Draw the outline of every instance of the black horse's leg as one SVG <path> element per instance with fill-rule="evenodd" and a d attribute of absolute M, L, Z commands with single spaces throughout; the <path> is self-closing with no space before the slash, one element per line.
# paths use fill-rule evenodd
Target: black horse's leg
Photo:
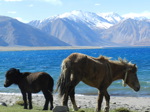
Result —
<path fill-rule="evenodd" d="M 70 93 L 70 98 L 73 105 L 74 111 L 77 111 L 78 109 L 77 104 L 76 106 L 75 95 L 75 88 L 73 88 Z"/>
<path fill-rule="evenodd" d="M 28 97 L 29 105 L 29 109 L 30 109 L 34 108 L 32 106 L 32 94 L 30 93 L 28 93 Z"/>
<path fill-rule="evenodd" d="M 48 105 L 50 101 L 50 99 L 49 92 L 44 90 L 43 89 L 43 93 L 46 100 L 45 103 L 43 110 L 48 110 Z"/>
<path fill-rule="evenodd" d="M 101 110 L 101 105 L 103 100 L 104 92 L 99 90 L 98 96 L 98 100 L 97 105 L 96 112 L 100 112 Z"/>
<path fill-rule="evenodd" d="M 27 109 L 27 103 L 26 92 L 22 91 L 21 90 L 22 94 L 24 103 L 24 109 Z"/>
<path fill-rule="evenodd" d="M 53 108 L 53 96 L 51 92 L 49 93 L 50 101 L 50 105 L 51 103 L 50 110 L 54 109 Z"/>
<path fill-rule="evenodd" d="M 110 96 L 106 90 L 105 94 L 106 106 L 104 112 L 109 112 L 109 106 Z"/>

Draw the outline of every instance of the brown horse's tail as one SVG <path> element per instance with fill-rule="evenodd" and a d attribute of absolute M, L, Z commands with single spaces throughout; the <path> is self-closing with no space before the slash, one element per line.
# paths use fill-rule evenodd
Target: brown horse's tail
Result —
<path fill-rule="evenodd" d="M 71 71 L 71 64 L 70 60 L 64 60 L 62 63 L 62 67 L 61 74 L 59 78 L 57 83 L 57 87 L 56 91 L 58 91 L 61 98 L 65 93 L 68 93 L 71 80 L 70 81 Z"/>

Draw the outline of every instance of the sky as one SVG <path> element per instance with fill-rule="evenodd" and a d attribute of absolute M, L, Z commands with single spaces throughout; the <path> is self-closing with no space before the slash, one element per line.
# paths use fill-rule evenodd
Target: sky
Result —
<path fill-rule="evenodd" d="M 8 16 L 17 19 L 22 22 L 27 23 L 30 21 L 35 20 L 42 20 L 49 17 L 54 16 L 65 13 L 66 12 L 70 12 L 74 10 L 78 10 L 90 12 L 100 13 L 104 13 L 113 12 L 117 13 L 122 16 L 126 15 L 126 16 L 130 15 L 130 16 L 134 15 L 135 16 L 145 16 L 150 19 L 150 0 L 0 0 L 0 15 L 3 16 Z"/>

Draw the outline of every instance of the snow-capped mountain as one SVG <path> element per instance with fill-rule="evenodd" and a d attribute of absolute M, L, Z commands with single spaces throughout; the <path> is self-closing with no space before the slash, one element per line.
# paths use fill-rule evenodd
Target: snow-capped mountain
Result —
<path fill-rule="evenodd" d="M 119 17 L 120 16 L 115 13 L 110 15 L 106 14 L 108 15 L 106 16 L 101 16 L 101 14 L 98 14 L 91 12 L 75 11 L 71 11 L 73 12 L 68 12 L 63 14 L 51 17 L 48 18 L 43 20 L 39 20 L 31 21 L 29 24 L 33 25 L 34 22 L 34 26 L 39 27 L 40 27 L 39 24 L 43 24 L 54 21 L 54 20 L 59 19 L 66 19 L 76 22 L 80 22 L 84 23 L 90 27 L 92 28 L 95 27 L 93 28 L 97 27 L 96 28 L 106 29 L 113 25 L 115 23 L 119 21 L 120 19 L 121 21 L 121 17 Z M 102 14 L 103 15 L 104 15 L 104 13 Z M 117 19 L 117 15 L 118 17 Z"/>
<path fill-rule="evenodd" d="M 124 19 L 128 19 L 141 20 L 142 21 L 143 20 L 147 20 L 148 18 L 142 15 L 135 14 L 129 13 L 130 14 L 126 14 L 122 16 Z"/>
<path fill-rule="evenodd" d="M 55 16 L 42 20 L 35 20 L 30 22 L 29 24 L 45 32 L 58 38 L 63 41 L 72 45 L 83 46 L 87 46 L 91 45 L 92 46 L 96 46 L 103 45 L 101 46 L 107 45 L 107 46 L 112 44 L 115 45 L 111 42 L 110 42 L 103 40 L 103 42 L 100 38 L 100 32 L 101 32 L 105 29 L 107 29 L 115 24 L 114 23 L 114 22 L 108 20 L 102 17 L 95 13 L 90 12 L 76 11 L 72 11 L 72 12 L 59 15 Z M 114 21 L 118 21 L 120 20 L 115 20 L 114 16 L 113 19 Z"/>
<path fill-rule="evenodd" d="M 81 21 L 86 24 L 90 27 L 94 27 L 93 26 L 100 28 L 108 28 L 113 25 L 112 24 L 111 22 L 106 19 L 100 16 L 95 13 L 89 12 L 77 11 L 73 11 L 70 13 L 65 13 L 61 15 L 58 16 L 58 18 L 67 18 L 71 20 L 75 20 L 73 21 L 77 22 Z"/>
<path fill-rule="evenodd" d="M 66 13 L 59 15 L 47 18 L 43 20 L 36 20 L 32 21 L 27 24 L 22 23 L 15 19 L 9 17 L 1 16 L 0 17 L 0 46 L 64 46 L 68 45 L 77 46 L 125 46 L 143 45 L 150 46 L 150 19 L 143 18 L 143 16 L 141 20 L 141 17 L 137 17 L 133 19 L 127 19 L 115 13 L 98 13 L 78 11 L 71 11 L 73 12 Z"/>
<path fill-rule="evenodd" d="M 115 24 L 119 22 L 124 19 L 124 18 L 119 15 L 119 14 L 112 12 L 108 13 L 98 13 L 98 15 L 104 18 L 112 24 Z"/>
<path fill-rule="evenodd" d="M 43 20 L 35 20 L 30 22 L 29 24 L 47 33 L 56 37 L 62 41 L 74 46 L 113 46 L 128 45 L 138 45 L 142 40 L 142 45 L 144 45 L 144 40 L 148 41 L 150 37 L 149 33 L 145 33 L 150 31 L 147 26 L 148 25 L 149 25 L 149 20 L 141 20 L 141 17 L 132 19 L 134 20 L 141 21 L 147 21 L 147 24 L 142 23 L 138 24 L 138 22 L 128 21 L 126 21 L 127 19 L 115 13 L 95 13 L 91 12 L 75 11 L 71 11 L 73 12 L 66 13 L 48 18 Z M 136 36 L 131 34 L 135 32 L 140 34 L 140 38 L 147 38 L 145 39 L 137 40 L 138 39 Z M 122 43 L 125 42 L 120 40 L 125 40 L 128 39 L 133 41 L 128 41 L 127 40 L 125 44 Z M 120 34 L 122 30 L 124 30 L 127 32 Z M 130 32 L 131 35 L 126 35 Z M 139 32 L 143 32 L 142 34 Z M 134 38 L 133 40 L 130 38 Z M 136 23 L 136 25 L 133 24 Z M 140 31 L 139 29 L 140 26 Z M 148 45 L 150 44 L 145 44 Z"/>

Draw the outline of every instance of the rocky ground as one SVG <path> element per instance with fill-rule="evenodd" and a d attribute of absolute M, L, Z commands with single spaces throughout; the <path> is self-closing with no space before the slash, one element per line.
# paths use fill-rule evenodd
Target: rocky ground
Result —
<path fill-rule="evenodd" d="M 113 109 L 120 108 L 118 107 L 123 107 L 127 108 L 131 110 L 135 110 L 139 112 L 150 112 L 150 97 L 113 97 L 112 95 L 110 102 L 110 108 Z M 76 95 L 76 101 L 78 106 L 82 108 L 95 108 L 95 107 L 97 103 L 97 96 L 78 95 Z M 21 101 L 22 99 L 22 98 L 21 94 L 17 94 L 13 93 L 12 94 L 8 93 L 0 93 L 0 104 L 4 103 L 8 106 L 10 106 L 14 105 L 17 101 Z M 45 100 L 42 94 L 33 94 L 33 98 L 32 100 L 34 105 L 40 106 L 44 105 Z M 61 99 L 57 96 L 59 95 L 54 95 L 54 106 L 58 106 L 61 105 Z M 69 107 L 72 108 L 72 105 L 70 101 L 69 102 Z M 105 105 L 105 100 L 103 103 L 103 109 Z"/>

